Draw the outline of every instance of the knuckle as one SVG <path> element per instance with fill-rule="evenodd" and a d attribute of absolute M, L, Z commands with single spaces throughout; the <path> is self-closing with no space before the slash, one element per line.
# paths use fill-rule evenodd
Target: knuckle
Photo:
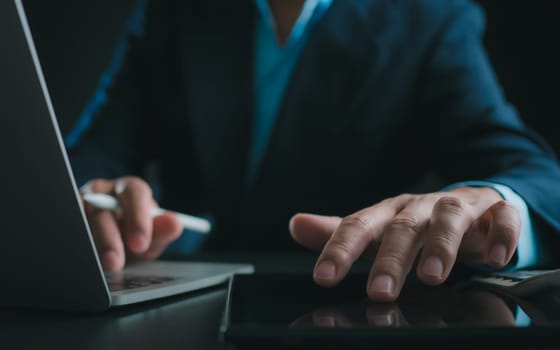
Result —
<path fill-rule="evenodd" d="M 423 199 L 433 204 L 436 203 L 443 197 L 449 196 L 449 194 L 447 193 L 435 192 L 431 192 L 433 193 L 429 193 L 422 196 Z"/>
<path fill-rule="evenodd" d="M 86 183 L 82 188 L 84 191 L 103 192 L 103 189 L 107 188 L 109 183 L 109 181 L 105 179 L 95 179 Z"/>
<path fill-rule="evenodd" d="M 419 234 L 422 230 L 421 226 L 417 218 L 410 215 L 401 215 L 394 218 L 388 227 L 390 231 L 401 231 L 410 232 L 415 234 Z"/>
<path fill-rule="evenodd" d="M 377 256 L 375 260 L 375 266 L 378 271 L 382 271 L 387 272 L 391 274 L 398 274 L 404 267 L 406 263 L 407 258 L 395 251 L 387 251 Z"/>
<path fill-rule="evenodd" d="M 505 200 L 499 200 L 501 201 L 495 203 L 494 206 L 495 210 L 503 211 L 508 212 L 514 215 L 516 219 L 519 219 L 519 212 L 516 206 L 509 202 Z"/>
<path fill-rule="evenodd" d="M 405 201 L 410 201 L 414 199 L 415 197 L 416 199 L 416 195 L 415 195 L 408 193 L 404 193 L 399 196 L 399 197 Z"/>
<path fill-rule="evenodd" d="M 444 196 L 439 199 L 436 204 L 437 208 L 441 210 L 444 210 L 458 216 L 463 216 L 466 212 L 466 205 L 463 200 L 457 197 L 449 196 Z"/>
<path fill-rule="evenodd" d="M 436 206 L 434 208 L 435 212 L 443 213 L 448 216 L 452 216 L 454 217 L 461 218 L 469 222 L 473 222 L 475 218 L 472 209 L 468 203 L 461 199 L 456 197 L 446 196 L 441 198 L 436 202 Z"/>
<path fill-rule="evenodd" d="M 512 204 L 509 202 L 505 200 L 500 200 L 494 204 L 494 207 L 498 209 L 515 209 L 516 207 Z"/>
<path fill-rule="evenodd" d="M 352 264 L 354 261 L 354 251 L 347 241 L 341 240 L 333 240 L 328 247 L 328 251 L 325 255 L 329 258 L 339 262 L 343 264 Z"/>
<path fill-rule="evenodd" d="M 123 196 L 134 194 L 140 194 L 145 195 L 150 197 L 153 196 L 152 190 L 148 184 L 144 180 L 139 177 L 131 176 L 120 179 L 119 181 L 121 185 L 116 187 L 122 187 L 122 190 L 116 192 L 121 192 Z"/>
<path fill-rule="evenodd" d="M 404 193 L 390 199 L 392 202 L 405 203 L 409 202 L 415 199 L 417 196 L 412 194 L 406 193 Z"/>
<path fill-rule="evenodd" d="M 443 231 L 429 238 L 431 239 L 425 243 L 427 249 L 428 248 L 432 251 L 441 256 L 452 256 L 456 250 L 455 248 L 458 244 L 458 235 L 453 233 L 449 231 Z"/>
<path fill-rule="evenodd" d="M 348 216 L 342 220 L 341 226 L 350 228 L 362 231 L 368 231 L 371 229 L 372 225 L 371 221 L 366 215 L 360 214 L 355 214 Z"/>
<path fill-rule="evenodd" d="M 141 189 L 148 187 L 145 181 L 142 179 L 138 177 L 132 176 L 124 178 L 126 179 L 124 179 L 125 184 L 126 182 L 127 188 L 143 188 Z"/>

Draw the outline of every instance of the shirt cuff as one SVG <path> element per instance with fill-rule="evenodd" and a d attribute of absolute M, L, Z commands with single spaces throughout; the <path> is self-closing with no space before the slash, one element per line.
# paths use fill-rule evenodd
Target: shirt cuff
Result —
<path fill-rule="evenodd" d="M 442 190 L 447 191 L 460 187 L 488 187 L 493 189 L 499 193 L 503 199 L 512 204 L 517 208 L 521 219 L 521 228 L 517 248 L 512 263 L 505 268 L 510 269 L 524 269 L 536 266 L 542 262 L 540 260 L 542 249 L 530 215 L 528 207 L 525 201 L 509 187 L 504 185 L 483 181 L 467 181 L 450 185 Z"/>

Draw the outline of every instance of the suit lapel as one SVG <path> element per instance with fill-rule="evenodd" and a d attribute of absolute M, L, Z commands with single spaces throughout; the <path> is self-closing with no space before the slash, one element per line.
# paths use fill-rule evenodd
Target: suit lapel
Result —
<path fill-rule="evenodd" d="M 348 115 L 356 101 L 361 95 L 371 76 L 372 68 L 377 62 L 378 41 L 381 37 L 380 33 L 392 19 L 387 14 L 392 12 L 384 9 L 375 10 L 370 7 L 389 6 L 386 1 L 368 0 L 335 0 L 322 19 L 313 30 L 294 70 L 282 103 L 277 120 L 257 176 L 257 184 L 260 177 L 277 173 L 283 167 L 289 167 L 290 157 L 304 141 L 300 141 L 320 133 L 335 135 L 348 123 Z M 377 18 L 364 18 L 364 14 L 379 13 L 385 16 Z"/>
<path fill-rule="evenodd" d="M 253 111 L 253 53 L 254 23 L 256 11 L 252 0 L 242 0 L 227 2 L 195 2 L 190 5 L 182 18 L 187 18 L 184 31 L 183 56 L 186 63 L 183 70 L 187 100 L 187 112 L 196 150 L 200 160 L 201 171 L 212 192 L 238 199 L 244 186 Z M 368 0 L 335 0 L 322 19 L 315 27 L 296 65 L 284 96 L 277 119 L 256 178 L 257 182 L 268 173 L 273 174 L 290 160 L 290 153 L 297 152 L 298 141 L 307 137 L 309 130 L 335 134 L 348 122 L 346 116 L 371 76 L 371 69 L 377 62 L 377 50 L 380 33 L 392 19 L 384 8 L 376 11 L 370 7 L 389 6 L 386 1 Z M 377 18 L 364 18 L 364 14 L 379 13 L 385 15 Z"/>

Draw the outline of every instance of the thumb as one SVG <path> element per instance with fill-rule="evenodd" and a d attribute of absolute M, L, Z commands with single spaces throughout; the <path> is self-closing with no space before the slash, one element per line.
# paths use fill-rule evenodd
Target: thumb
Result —
<path fill-rule="evenodd" d="M 321 250 L 326 243 L 330 238 L 340 223 L 342 218 L 334 216 L 326 216 L 311 214 L 301 214 L 301 213 L 293 216 L 290 221 L 289 226 L 290 233 L 293 239 L 304 247 L 314 250 Z"/>

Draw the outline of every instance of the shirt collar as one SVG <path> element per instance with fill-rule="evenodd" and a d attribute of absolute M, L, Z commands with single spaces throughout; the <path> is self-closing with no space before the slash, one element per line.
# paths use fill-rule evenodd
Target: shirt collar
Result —
<path fill-rule="evenodd" d="M 294 25 L 286 44 L 288 44 L 299 39 L 303 36 L 308 25 L 311 21 L 315 12 L 318 7 L 325 7 L 331 4 L 333 0 L 305 0 L 299 16 Z M 254 0 L 260 16 L 264 23 L 271 31 L 275 32 L 275 28 L 274 19 L 269 5 L 268 0 Z"/>

